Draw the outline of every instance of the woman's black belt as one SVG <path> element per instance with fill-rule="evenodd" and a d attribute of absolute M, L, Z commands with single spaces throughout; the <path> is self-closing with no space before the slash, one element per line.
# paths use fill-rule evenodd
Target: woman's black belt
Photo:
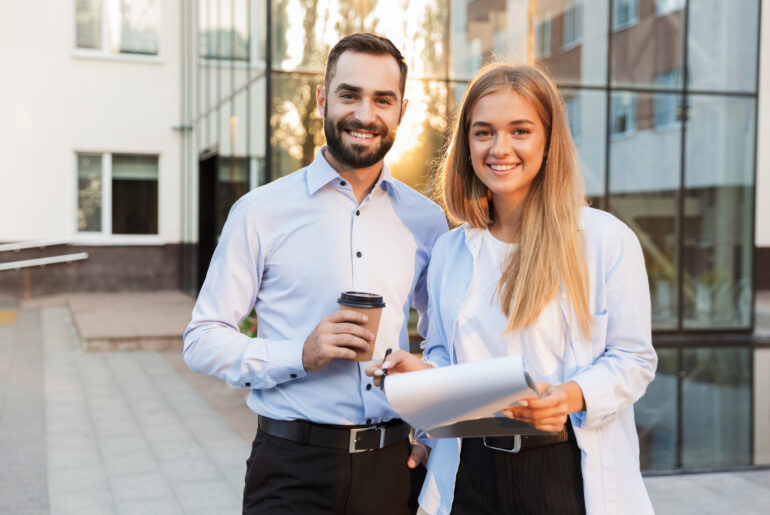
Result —
<path fill-rule="evenodd" d="M 343 449 L 351 453 L 365 452 L 379 449 L 407 439 L 411 428 L 408 424 L 400 419 L 394 419 L 387 422 L 366 426 L 340 426 L 319 424 L 303 420 L 277 420 L 259 415 L 258 420 L 259 429 L 270 435 L 303 444 L 338 449 Z"/>
<path fill-rule="evenodd" d="M 551 435 L 523 435 L 492 437 L 483 437 L 483 442 L 484 446 L 490 449 L 512 453 L 516 453 L 527 450 L 548 445 L 571 441 L 575 441 L 575 437 L 569 420 L 559 433 Z"/>

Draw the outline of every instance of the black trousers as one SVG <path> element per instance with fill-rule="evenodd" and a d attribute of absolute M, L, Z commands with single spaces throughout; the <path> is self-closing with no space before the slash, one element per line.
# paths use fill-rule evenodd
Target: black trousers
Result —
<path fill-rule="evenodd" d="M 459 469 L 456 478 L 452 515 L 510 514 L 540 515 L 545 514 L 569 515 L 586 514 L 581 469 L 581 452 L 574 439 L 563 443 L 547 445 L 515 453 L 507 453 L 485 447 L 481 438 L 463 438 Z"/>
<path fill-rule="evenodd" d="M 302 444 L 280 438 L 258 431 L 247 464 L 243 503 L 243 514 L 278 515 L 293 514 L 364 515 L 413 515 L 417 509 L 417 499 L 426 470 L 412 471 L 406 465 L 410 450 L 408 440 L 378 450 L 351 454 L 344 450 L 332 449 Z"/>

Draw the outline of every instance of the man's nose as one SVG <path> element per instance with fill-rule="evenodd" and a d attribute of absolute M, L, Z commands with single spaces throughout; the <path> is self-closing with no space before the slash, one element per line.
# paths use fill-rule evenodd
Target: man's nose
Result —
<path fill-rule="evenodd" d="M 356 111 L 356 116 L 361 123 L 366 124 L 370 123 L 374 121 L 374 110 L 371 102 L 365 101 L 361 101 Z"/>

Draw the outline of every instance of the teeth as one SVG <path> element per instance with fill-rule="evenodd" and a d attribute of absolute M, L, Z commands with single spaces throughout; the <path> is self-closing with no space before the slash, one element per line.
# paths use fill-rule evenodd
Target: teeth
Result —
<path fill-rule="evenodd" d="M 374 135 L 370 133 L 365 133 L 353 131 L 351 129 L 350 134 L 352 135 L 359 138 L 368 139 L 372 138 Z"/>
<path fill-rule="evenodd" d="M 493 165 L 491 164 L 487 166 L 496 171 L 504 171 L 512 169 L 516 166 L 512 164 L 500 165 Z"/>

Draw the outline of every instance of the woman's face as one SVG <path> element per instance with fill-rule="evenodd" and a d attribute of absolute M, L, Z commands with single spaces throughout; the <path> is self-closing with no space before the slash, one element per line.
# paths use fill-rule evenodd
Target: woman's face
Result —
<path fill-rule="evenodd" d="M 470 150 L 470 158 L 475 174 L 492 193 L 493 201 L 500 202 L 523 202 L 528 194 L 531 184 L 541 167 L 543 161 L 546 143 L 546 129 L 534 107 L 519 94 L 510 89 L 505 89 L 482 96 L 476 103 L 471 112 L 468 137 Z"/>

